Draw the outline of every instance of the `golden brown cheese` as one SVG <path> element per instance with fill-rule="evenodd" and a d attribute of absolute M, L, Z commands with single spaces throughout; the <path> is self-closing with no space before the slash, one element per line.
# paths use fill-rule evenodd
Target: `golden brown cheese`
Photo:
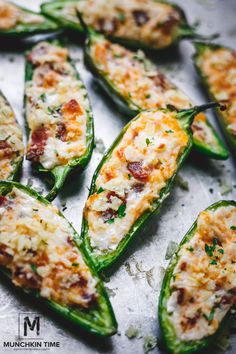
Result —
<path fill-rule="evenodd" d="M 77 9 L 83 14 L 83 18 L 86 24 L 101 32 L 125 39 L 142 42 L 147 45 L 157 48 L 162 48 L 172 44 L 172 43 L 178 35 L 178 27 L 182 20 L 179 10 L 168 4 L 149 0 L 115 0 L 111 1 L 103 0 L 80 0 L 77 5 Z"/>
<path fill-rule="evenodd" d="M 71 161 L 72 159 L 81 157 L 86 152 L 86 137 L 87 113 L 89 110 L 89 104 L 86 91 L 81 80 L 76 75 L 76 71 L 69 61 L 68 50 L 57 45 L 46 42 L 40 42 L 28 55 L 28 59 L 34 67 L 32 80 L 27 82 L 26 91 L 27 101 L 26 110 L 28 123 L 31 133 L 28 147 L 27 158 L 34 162 L 40 162 L 47 169 L 51 169 L 57 166 L 64 165 Z"/>
<path fill-rule="evenodd" d="M 161 191 L 176 170 L 178 159 L 188 143 L 189 138 L 186 132 L 182 130 L 174 113 L 165 113 L 161 111 L 151 111 L 149 112 L 143 112 L 136 120 L 132 121 L 120 142 L 103 165 L 97 176 L 96 183 L 96 192 L 89 197 L 85 209 L 85 217 L 88 223 L 88 235 L 90 239 L 91 246 L 94 248 L 94 252 L 100 254 L 104 251 L 111 252 L 116 249 L 120 242 L 126 235 L 138 218 L 147 210 L 151 210 L 153 201 L 159 197 Z"/>
<path fill-rule="evenodd" d="M 215 99 L 226 103 L 227 109 L 220 114 L 223 116 L 224 122 L 228 131 L 236 137 L 236 52 L 231 49 L 225 48 L 207 48 L 197 59 L 197 64 L 200 68 L 204 77 L 206 78 L 209 89 L 211 93 Z"/>
<path fill-rule="evenodd" d="M 18 23 L 25 24 L 36 24 L 44 22 L 44 20 L 42 16 L 24 12 L 18 7 L 13 4 L 3 0 L 0 0 L 0 29 L 5 30 L 9 30 L 15 27 Z"/>
<path fill-rule="evenodd" d="M 16 285 L 24 288 L 35 289 L 39 292 L 41 296 L 49 300 L 53 300 L 65 305 L 88 307 L 95 301 L 97 296 L 96 287 L 96 280 L 93 279 L 92 275 L 73 239 L 73 231 L 68 222 L 60 215 L 58 210 L 55 206 L 43 204 L 19 189 L 14 187 L 10 194 L 0 197 L 0 265 L 5 266 L 11 273 L 12 282 Z"/>
<path fill-rule="evenodd" d="M 183 340 L 199 340 L 213 334 L 218 328 L 221 321 L 231 306 L 236 304 L 236 208 L 232 206 L 221 207 L 214 211 L 210 210 L 202 212 L 198 218 L 196 231 L 194 235 L 179 251 L 179 259 L 173 274 L 170 285 L 171 291 L 171 295 L 167 303 L 167 309 L 169 318 L 178 337 Z"/>
<path fill-rule="evenodd" d="M 8 179 L 11 175 L 15 168 L 15 165 L 23 155 L 24 153 L 23 138 L 21 130 L 17 122 L 13 111 L 5 99 L 0 92 L 0 180 Z"/>
<path fill-rule="evenodd" d="M 174 106 L 178 109 L 182 109 L 189 108 L 192 104 L 189 98 L 180 90 L 169 81 L 151 62 L 146 59 L 144 54 L 140 51 L 136 53 L 132 52 L 121 46 L 110 42 L 102 38 L 98 40 L 96 39 L 91 46 L 91 54 L 94 61 L 99 70 L 112 84 L 123 97 L 130 102 L 130 108 L 136 110 L 138 106 L 143 109 L 164 108 L 169 104 Z M 211 145 L 215 143 L 210 127 L 205 124 L 206 120 L 206 116 L 202 113 L 195 117 L 192 127 L 194 139 Z"/>

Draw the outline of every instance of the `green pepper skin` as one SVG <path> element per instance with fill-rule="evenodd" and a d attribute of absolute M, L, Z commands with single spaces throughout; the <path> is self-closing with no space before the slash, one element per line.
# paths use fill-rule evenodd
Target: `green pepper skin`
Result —
<path fill-rule="evenodd" d="M 48 173 L 53 177 L 55 181 L 54 185 L 52 189 L 46 197 L 48 200 L 52 201 L 60 191 L 68 175 L 76 168 L 82 171 L 86 167 L 90 160 L 93 151 L 94 143 L 94 125 L 92 111 L 90 106 L 89 111 L 86 111 L 87 119 L 86 143 L 87 147 L 85 153 L 80 157 L 71 159 L 67 165 L 61 166 L 57 166 L 50 170 L 45 169 L 39 162 L 34 165 L 39 172 Z M 26 83 L 32 79 L 34 69 L 32 64 L 27 60 L 27 54 L 30 52 L 26 52 L 25 80 Z M 79 74 L 74 65 L 71 59 L 68 60 L 76 72 L 76 76 L 78 80 L 82 81 Z M 50 42 L 62 46 L 58 40 L 50 41 Z M 24 104 L 26 108 L 26 95 L 24 100 Z M 29 127 L 27 130 L 29 136 Z M 27 116 L 26 121 L 27 123 Z"/>
<path fill-rule="evenodd" d="M 189 140 L 185 149 L 179 158 L 176 171 L 168 181 L 165 187 L 160 192 L 160 197 L 154 201 L 150 209 L 144 212 L 135 222 L 130 230 L 121 241 L 116 249 L 112 252 L 99 256 L 95 255 L 90 244 L 90 240 L 88 236 L 88 225 L 85 217 L 83 217 L 81 233 L 81 237 L 87 251 L 93 259 L 97 270 L 100 271 L 104 269 L 109 268 L 119 259 L 133 239 L 145 223 L 150 216 L 159 212 L 160 208 L 164 201 L 168 196 L 177 174 L 180 168 L 191 151 L 192 145 L 192 134 L 190 126 L 194 116 L 203 110 L 214 107 L 218 103 L 211 103 L 209 104 L 176 112 L 176 116 L 180 123 L 181 127 L 189 136 Z M 140 114 L 131 120 L 123 129 L 102 159 L 94 173 L 90 187 L 89 196 L 95 193 L 96 189 L 96 179 L 103 165 L 110 156 L 123 137 L 125 133 L 133 121 L 137 120 L 142 113 L 138 113 Z M 167 112 L 172 112 L 167 109 L 158 109 Z"/>
<path fill-rule="evenodd" d="M 0 29 L 0 37 L 4 39 L 5 38 L 23 38 L 34 35 L 39 34 L 45 34 L 54 32 L 59 30 L 60 29 L 57 23 L 48 17 L 48 16 L 38 13 L 32 11 L 23 7 L 13 4 L 22 11 L 27 14 L 39 15 L 44 17 L 45 21 L 43 23 L 39 24 L 24 24 L 18 23 L 15 27 L 6 30 Z M 12 3 L 9 0 L 8 3 Z"/>
<path fill-rule="evenodd" d="M 223 330 L 226 324 L 229 320 L 231 316 L 230 310 L 223 319 L 217 331 L 212 335 L 201 340 L 193 341 L 185 342 L 187 341 L 182 341 L 177 338 L 173 327 L 168 319 L 166 307 L 167 300 L 169 296 L 170 292 L 170 283 L 172 275 L 177 264 L 179 258 L 178 253 L 182 246 L 190 240 L 194 235 L 196 230 L 197 224 L 197 219 L 184 237 L 181 242 L 176 252 L 172 258 L 166 271 L 162 285 L 159 300 L 158 313 L 159 321 L 165 344 L 169 352 L 175 354 L 188 354 L 193 353 L 209 345 L 216 340 L 218 336 Z M 236 207 L 236 201 L 224 201 L 224 200 L 213 204 L 205 210 L 215 210 L 218 208 L 227 206 L 231 205 Z"/>
<path fill-rule="evenodd" d="M 58 22 L 62 26 L 69 29 L 82 33 L 83 31 L 83 25 L 78 21 L 73 21 L 70 19 L 66 19 L 65 15 L 61 13 L 61 9 L 67 4 L 74 3 L 76 4 L 79 0 L 62 0 L 58 1 L 48 2 L 41 5 L 41 12 L 45 15 Z M 186 16 L 184 12 L 180 7 L 175 4 L 168 2 L 160 0 L 159 1 L 155 0 L 155 2 L 162 3 L 166 3 L 171 6 L 178 11 L 181 17 L 181 22 L 179 26 L 175 37 L 170 45 L 176 44 L 182 39 L 204 39 L 204 37 L 196 33 L 193 27 L 190 26 L 187 22 Z M 107 35 L 108 38 L 114 41 L 122 44 L 129 47 L 138 49 L 142 48 L 148 50 L 161 50 L 167 48 L 165 45 L 165 47 L 157 48 L 146 43 L 129 39 L 125 39 L 120 37 L 116 37 L 111 35 Z M 208 39 L 212 38 L 211 35 Z"/>
<path fill-rule="evenodd" d="M 129 116 L 133 117 L 141 111 L 141 107 L 134 107 L 134 103 L 128 98 L 124 98 L 111 80 L 104 76 L 102 72 L 96 66 L 93 60 L 91 53 L 91 43 L 101 36 L 101 35 L 88 28 L 88 38 L 86 41 L 84 52 L 84 57 L 85 63 L 87 67 L 92 73 L 94 77 L 99 84 L 115 103 L 121 112 L 123 112 Z M 220 138 L 216 131 L 207 119 L 206 120 L 205 125 L 210 128 L 215 144 L 210 145 L 199 140 L 193 137 L 194 148 L 199 152 L 213 159 L 226 160 L 229 155 L 228 151 L 223 142 Z"/>
<path fill-rule="evenodd" d="M 74 238 L 75 244 L 79 249 L 94 278 L 97 280 L 97 288 L 98 294 L 97 305 L 90 309 L 75 309 L 41 297 L 39 293 L 34 290 L 21 288 L 25 293 L 30 294 L 38 300 L 39 299 L 44 304 L 60 316 L 91 333 L 101 336 L 110 336 L 116 333 L 117 329 L 117 323 L 109 299 L 102 282 L 98 276 L 93 263 L 80 241 L 79 236 L 70 223 L 71 232 Z M 45 205 L 51 204 L 49 202 L 35 191 L 16 182 L 0 181 L 0 195 L 5 195 L 11 191 L 13 187 L 15 187 L 23 192 L 36 199 L 41 203 Z M 0 270 L 9 278 L 11 277 L 10 273 L 4 267 L 0 267 Z M 58 214 L 64 218 L 63 214 Z"/>
<path fill-rule="evenodd" d="M 23 153 L 22 155 L 18 156 L 12 164 L 15 167 L 9 175 L 7 179 L 7 180 L 11 181 L 18 180 L 19 175 L 21 170 L 24 157 Z M 12 111 L 12 108 L 10 104 L 4 94 L 3 94 L 1 90 L 0 91 L 0 96 L 4 99 L 11 109 Z"/>
<path fill-rule="evenodd" d="M 200 58 L 204 51 L 208 49 L 217 49 L 224 48 L 229 49 L 229 48 L 221 46 L 221 45 L 210 43 L 197 42 L 194 44 L 196 51 L 196 52 L 193 57 L 194 63 L 195 68 L 201 79 L 203 85 L 209 97 L 214 100 L 214 96 L 211 92 L 211 90 L 208 82 L 206 77 L 203 74 L 200 68 L 197 64 L 198 57 L 199 58 Z M 232 151 L 236 156 L 236 137 L 228 131 L 227 127 L 224 121 L 224 118 L 220 110 L 217 109 L 216 111 L 220 125 L 232 149 Z"/>

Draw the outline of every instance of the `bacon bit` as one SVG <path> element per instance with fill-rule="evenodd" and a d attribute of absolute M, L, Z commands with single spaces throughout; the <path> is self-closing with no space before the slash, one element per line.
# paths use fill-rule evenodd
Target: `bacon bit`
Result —
<path fill-rule="evenodd" d="M 187 325 L 188 329 L 189 329 L 193 328 L 196 324 L 198 319 L 199 319 L 201 314 L 200 312 L 201 311 L 197 312 L 193 318 L 191 318 L 187 317 Z"/>
<path fill-rule="evenodd" d="M 61 111 L 63 115 L 64 116 L 69 118 L 70 119 L 76 119 L 78 115 L 82 115 L 83 113 L 83 111 L 80 105 L 75 99 L 71 99 L 70 101 L 66 103 L 62 106 Z"/>
<path fill-rule="evenodd" d="M 42 156 L 43 155 L 45 147 L 48 137 L 48 133 L 46 128 L 45 127 L 41 127 L 32 132 L 31 139 L 31 144 L 28 150 L 26 158 L 31 161 L 34 162 L 38 162 L 41 155 Z"/>
<path fill-rule="evenodd" d="M 165 35 L 170 35 L 173 29 L 173 28 L 178 22 L 179 21 L 178 14 L 177 12 L 172 12 L 174 13 L 170 14 L 168 18 L 164 23 L 158 24 L 158 26 Z"/>
<path fill-rule="evenodd" d="M 120 196 L 114 191 L 109 191 L 107 194 L 107 199 L 109 203 L 113 202 L 111 201 L 111 197 L 113 196 L 119 199 L 124 203 L 126 202 L 126 198 Z"/>
<path fill-rule="evenodd" d="M 116 18 L 115 18 L 111 20 L 107 20 L 104 18 L 99 18 L 97 22 L 98 27 L 99 31 L 110 34 L 113 34 L 117 29 L 119 24 L 119 20 Z"/>
<path fill-rule="evenodd" d="M 149 17 L 145 11 L 141 10 L 134 10 L 133 12 L 132 10 L 132 14 L 137 25 L 138 26 L 142 26 L 148 22 L 150 18 Z"/>
<path fill-rule="evenodd" d="M 141 193 L 143 190 L 145 186 L 145 184 L 143 183 L 135 183 L 132 187 L 133 190 L 137 193 Z"/>
<path fill-rule="evenodd" d="M 184 288 L 180 288 L 176 290 L 178 291 L 177 299 L 177 303 L 180 305 L 183 304 L 184 300 L 185 293 L 185 289 Z"/>
<path fill-rule="evenodd" d="M 11 157 L 13 153 L 13 151 L 11 145 L 5 140 L 0 140 L 0 156 L 3 157 Z"/>
<path fill-rule="evenodd" d="M 142 167 L 142 163 L 140 162 L 130 162 L 127 164 L 127 168 L 132 175 L 133 177 L 142 182 L 146 182 L 148 178 L 148 173 L 147 169 Z"/>
<path fill-rule="evenodd" d="M 14 271 L 13 274 L 13 281 L 14 283 L 23 287 L 31 288 L 35 289 L 39 289 L 41 285 L 41 277 L 37 274 L 34 272 L 25 271 L 23 267 L 16 267 L 15 273 Z"/>
<path fill-rule="evenodd" d="M 6 247 L 7 249 L 6 245 L 1 244 L 0 247 L 0 263 L 2 266 L 6 266 L 7 265 L 12 261 L 13 258 L 14 257 L 6 252 Z"/>
<path fill-rule="evenodd" d="M 104 222 L 106 222 L 111 219 L 112 219 L 117 216 L 117 212 L 114 210 L 110 208 L 111 209 L 107 209 L 107 210 L 102 212 L 102 215 L 101 213 Z"/>
<path fill-rule="evenodd" d="M 66 141 L 67 135 L 66 125 L 62 122 L 58 122 L 57 127 L 56 138 L 57 138 L 64 142 Z"/>
<path fill-rule="evenodd" d="M 8 201 L 8 199 L 4 196 L 0 196 L 0 207 L 4 205 L 4 203 Z"/>
<path fill-rule="evenodd" d="M 157 73 L 153 78 L 152 76 L 152 79 L 154 83 L 157 87 L 161 87 L 164 91 L 165 90 L 169 88 L 169 85 L 165 77 L 162 73 L 158 72 Z"/>
<path fill-rule="evenodd" d="M 180 266 L 180 270 L 183 271 L 185 271 L 187 267 L 187 262 L 183 262 Z"/>

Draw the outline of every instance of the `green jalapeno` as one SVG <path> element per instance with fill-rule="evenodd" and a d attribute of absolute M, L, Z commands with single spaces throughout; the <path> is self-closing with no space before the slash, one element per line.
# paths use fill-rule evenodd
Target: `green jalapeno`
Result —
<path fill-rule="evenodd" d="M 17 121 L 14 113 L 12 108 L 6 98 L 0 90 L 0 180 L 12 180 L 16 179 L 21 168 L 24 154 L 23 138 L 21 129 Z"/>
<path fill-rule="evenodd" d="M 167 79 L 165 75 L 161 72 L 146 58 L 144 53 L 139 51 L 135 53 L 117 44 L 114 44 L 92 30 L 88 30 L 88 38 L 85 49 L 85 61 L 88 67 L 92 72 L 97 80 L 118 106 L 122 110 L 131 116 L 133 116 L 142 110 L 160 107 L 164 108 L 168 105 L 172 105 L 179 109 L 187 108 L 191 106 L 191 101 L 186 95 L 171 82 Z M 203 113 L 195 117 L 192 126 L 194 147 L 200 152 L 212 158 L 224 160 L 228 158 L 228 152 L 224 144 L 216 132 Z"/>
<path fill-rule="evenodd" d="M 51 191 L 47 197 L 50 201 L 54 198 L 62 187 L 67 176 L 74 168 L 83 168 L 89 163 L 93 148 L 93 119 L 86 89 L 68 54 L 68 50 L 57 41 L 47 42 L 39 42 L 35 47 L 26 54 L 26 84 L 25 95 L 26 117 L 30 133 L 27 154 L 27 159 L 33 162 L 40 172 L 50 173 L 55 178 L 55 183 Z"/>
<path fill-rule="evenodd" d="M 55 1 L 42 4 L 41 9 L 44 14 L 59 22 L 62 26 L 81 32 L 84 30 L 78 19 L 76 13 L 78 11 L 82 13 L 86 24 L 97 31 L 105 34 L 113 40 L 120 42 L 131 47 L 151 49 L 161 49 L 166 48 L 184 38 L 204 38 L 195 32 L 194 28 L 187 23 L 186 17 L 182 9 L 176 5 L 162 1 L 153 1 L 147 0 L 141 3 L 136 0 L 131 0 L 127 2 L 121 2 L 117 0 L 111 3 L 104 0 L 97 1 L 91 0 L 64 0 L 60 1 Z"/>
<path fill-rule="evenodd" d="M 31 294 L 36 301 L 40 301 L 60 316 L 90 332 L 103 336 L 109 336 L 115 334 L 117 326 L 113 311 L 104 287 L 95 270 L 92 262 L 80 242 L 78 235 L 72 226 L 56 208 L 33 190 L 14 182 L 0 181 L 0 190 L 1 221 L 0 230 L 0 270 L 10 279 L 13 284 L 26 293 Z"/>
<path fill-rule="evenodd" d="M 236 125 L 235 121 L 236 107 L 235 71 L 236 67 L 236 52 L 232 49 L 220 45 L 203 43 L 195 43 L 196 53 L 194 57 L 195 66 L 210 97 L 223 102 L 226 106 L 226 110 L 223 112 L 217 110 L 220 125 L 221 125 L 227 139 L 232 148 L 232 150 L 235 154 L 236 148 Z"/>
<path fill-rule="evenodd" d="M 209 107 L 214 107 L 217 103 L 210 104 L 179 111 L 175 111 L 168 109 L 162 109 L 143 111 L 126 125 L 99 164 L 93 176 L 89 196 L 85 206 L 81 234 L 85 247 L 93 259 L 98 270 L 110 267 L 121 255 L 135 235 L 151 215 L 159 210 L 163 202 L 169 194 L 176 175 L 192 147 L 192 136 L 190 125 L 195 115 Z"/>
<path fill-rule="evenodd" d="M 5 0 L 1 0 L 0 3 L 1 12 L 0 15 L 0 37 L 15 37 L 19 38 L 33 35 L 36 34 L 55 32 L 59 28 L 56 22 L 50 19 L 46 16 L 29 10 Z"/>
<path fill-rule="evenodd" d="M 159 321 L 166 346 L 170 352 L 176 354 L 193 353 L 207 346 L 215 340 L 224 327 L 230 316 L 230 310 L 235 304 L 236 291 L 235 286 L 235 257 L 236 227 L 236 201 L 219 201 L 200 213 L 196 221 L 182 240 L 165 273 L 159 300 Z"/>

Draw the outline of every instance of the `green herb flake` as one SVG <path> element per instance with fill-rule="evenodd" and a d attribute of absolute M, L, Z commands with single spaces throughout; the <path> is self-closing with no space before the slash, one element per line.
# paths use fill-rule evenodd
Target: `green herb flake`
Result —
<path fill-rule="evenodd" d="M 146 138 L 146 145 L 149 146 L 151 142 L 149 138 Z"/>
<path fill-rule="evenodd" d="M 145 97 L 146 98 L 148 99 L 151 98 L 151 94 L 146 94 Z"/>
<path fill-rule="evenodd" d="M 119 13 L 118 15 L 118 19 L 122 22 L 126 21 L 125 20 L 125 15 L 123 13 Z"/>
<path fill-rule="evenodd" d="M 164 132 L 169 133 L 173 133 L 175 132 L 171 130 L 167 130 Z"/>
<path fill-rule="evenodd" d="M 143 349 L 145 354 L 147 353 L 153 349 L 157 346 L 157 338 L 151 335 L 149 335 L 144 338 L 144 340 Z"/>
<path fill-rule="evenodd" d="M 38 212 L 40 210 L 38 209 L 33 209 L 33 211 Z"/>
<path fill-rule="evenodd" d="M 129 180 L 133 177 L 132 176 L 131 174 L 128 174 L 128 178 Z"/>
<path fill-rule="evenodd" d="M 79 265 L 79 263 L 72 263 L 72 266 L 78 267 Z"/>
<path fill-rule="evenodd" d="M 42 93 L 39 98 L 44 102 L 46 102 L 46 94 L 44 93 Z"/>
<path fill-rule="evenodd" d="M 101 187 L 97 190 L 97 194 L 99 194 L 103 192 L 105 190 Z"/>
<path fill-rule="evenodd" d="M 222 254 L 224 254 L 224 249 L 218 249 L 218 252 Z"/>
<path fill-rule="evenodd" d="M 215 309 L 214 306 L 211 310 L 209 315 L 208 318 L 209 323 L 211 323 L 213 321 L 215 313 Z"/>
<path fill-rule="evenodd" d="M 186 249 L 190 252 L 193 252 L 194 250 L 195 249 L 191 246 Z"/>
<path fill-rule="evenodd" d="M 217 265 L 217 261 L 215 260 L 211 260 L 210 263 L 212 265 Z"/>
<path fill-rule="evenodd" d="M 31 264 L 31 269 L 34 270 L 32 271 L 36 273 L 37 271 L 37 266 L 35 264 Z"/>
<path fill-rule="evenodd" d="M 165 259 L 167 260 L 171 259 L 175 252 L 177 251 L 178 247 L 178 243 L 177 243 L 174 241 L 170 241 L 167 247 L 166 253 L 165 255 Z"/>
<path fill-rule="evenodd" d="M 126 215 L 125 211 L 126 209 L 126 204 L 123 204 L 119 206 L 118 211 L 118 217 L 121 218 L 125 217 Z"/>
<path fill-rule="evenodd" d="M 132 325 L 130 325 L 126 331 L 125 334 L 126 337 L 130 339 L 137 338 L 138 338 L 140 333 L 138 328 Z"/>
<path fill-rule="evenodd" d="M 236 226 L 231 226 L 230 229 L 232 230 L 236 230 Z"/>
<path fill-rule="evenodd" d="M 106 221 L 106 223 L 111 224 L 113 224 L 115 220 L 114 218 L 112 219 L 110 219 Z"/>

